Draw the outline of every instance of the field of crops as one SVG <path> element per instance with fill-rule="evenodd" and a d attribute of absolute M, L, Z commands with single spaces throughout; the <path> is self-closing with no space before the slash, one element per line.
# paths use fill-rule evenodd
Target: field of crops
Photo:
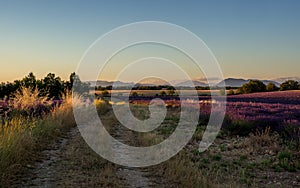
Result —
<path fill-rule="evenodd" d="M 114 91 L 109 91 L 111 95 L 115 96 L 119 96 L 131 94 L 134 92 L 135 92 L 140 96 L 152 96 L 159 95 L 161 91 L 165 91 L 167 93 L 169 92 L 166 90 L 132 90 L 112 90 Z M 219 94 L 219 90 L 215 90 L 209 91 L 211 90 L 197 90 L 198 95 L 211 95 L 209 94 L 217 95 Z M 182 95 L 191 95 L 193 93 L 192 90 L 182 90 L 180 91 L 184 94 Z M 101 95 L 102 91 L 96 91 L 95 93 L 99 95 Z"/>
<path fill-rule="evenodd" d="M 232 120 L 240 120 L 262 124 L 271 126 L 286 125 L 300 125 L 300 91 L 283 91 L 281 92 L 268 92 L 258 93 L 239 95 L 235 95 L 227 96 L 226 113 L 228 117 Z M 200 96 L 199 101 L 201 112 L 201 114 L 208 115 L 210 114 L 211 101 L 209 96 Z M 39 111 L 43 111 L 47 110 L 44 105 L 39 104 L 31 105 L 33 106 L 19 107 L 25 110 L 30 111 L 32 113 L 36 113 Z M 176 107 L 180 106 L 180 102 L 177 97 L 164 96 L 166 97 L 160 97 L 165 100 L 166 105 Z M 148 104 L 153 97 L 145 96 L 141 96 L 137 97 L 131 97 L 131 103 Z M 0 108 L 7 110 L 7 102 L 0 101 Z M 195 97 L 186 97 L 186 100 L 189 100 L 190 104 L 196 102 Z M 218 103 L 218 100 L 222 98 L 222 96 L 218 96 L 220 97 L 215 97 L 217 100 L 212 103 Z M 58 102 L 56 101 L 52 101 L 52 106 Z M 18 105 L 14 105 L 14 108 L 18 107 Z M 50 104 L 48 102 L 47 106 Z"/>
<path fill-rule="evenodd" d="M 287 125 L 291 125 L 295 126 L 300 125 L 300 91 L 284 91 L 282 92 L 271 92 L 248 94 L 227 96 L 226 112 L 227 116 L 231 121 L 241 121 L 250 123 L 254 123 L 258 126 L 263 126 L 261 127 L 269 126 L 276 130 L 277 129 L 281 129 L 281 127 Z M 219 104 L 218 99 L 221 99 L 223 97 L 216 97 L 217 101 L 211 101 L 210 97 L 200 96 L 199 101 L 201 112 L 202 115 L 206 116 L 210 114 L 211 107 L 211 103 Z M 166 98 L 165 102 L 167 106 L 174 106 L 172 107 L 180 106 L 180 102 L 178 98 L 174 99 Z M 133 98 L 132 103 L 136 103 L 145 104 L 149 102 L 149 99 L 143 100 L 140 98 Z M 185 99 L 191 101 L 191 103 L 196 102 L 195 98 L 191 97 L 191 99 Z"/>
<path fill-rule="evenodd" d="M 233 96 L 228 97 L 227 110 L 227 114 L 233 119 L 242 119 L 248 121 L 259 121 L 266 124 L 271 125 L 284 125 L 289 124 L 296 125 L 300 125 L 300 91 L 286 91 L 284 92 L 280 92 L 260 93 L 243 95 Z"/>
<path fill-rule="evenodd" d="M 186 187 L 192 187 L 196 181 L 201 186 L 202 177 L 217 177 L 221 179 L 212 179 L 213 182 L 228 182 L 232 185 L 237 183 L 253 185 L 259 187 L 267 182 L 268 183 L 275 178 L 298 186 L 300 181 L 293 181 L 300 170 L 299 154 L 300 136 L 300 91 L 258 93 L 243 95 L 233 95 L 227 97 L 227 115 L 223 123 L 223 130 L 216 139 L 215 144 L 211 146 L 207 152 L 198 153 L 198 143 L 206 127 L 212 104 L 218 108 L 223 105 L 221 101 L 225 96 L 215 96 L 212 101 L 210 96 L 198 96 L 184 96 L 181 103 L 178 96 L 132 96 L 129 102 L 133 105 L 131 110 L 137 117 L 146 118 L 148 114 L 147 106 L 152 99 L 158 97 L 164 100 L 169 113 L 160 127 L 150 134 L 135 134 L 129 130 L 123 134 L 128 140 L 132 140 L 136 143 L 144 143 L 149 145 L 168 137 L 176 128 L 182 104 L 191 106 L 200 105 L 199 125 L 191 141 L 186 150 L 160 166 L 156 166 L 154 170 L 147 169 L 145 176 L 149 180 L 141 179 L 146 182 L 164 180 L 169 184 L 178 181 Z M 6 112 L 1 116 L 0 137 L 0 185 L 20 185 L 23 181 L 31 184 L 34 178 L 39 181 L 44 179 L 45 174 L 51 178 L 62 177 L 59 183 L 64 184 L 67 178 L 72 185 L 77 185 L 77 179 L 97 176 L 97 181 L 111 185 L 112 181 L 117 184 L 123 185 L 122 180 L 130 174 L 140 174 L 139 170 L 128 173 L 118 174 L 120 167 L 113 167 L 109 162 L 92 155 L 84 153 L 90 150 L 81 139 L 80 133 L 71 131 L 67 134 L 68 130 L 74 130 L 75 122 L 72 110 L 71 96 L 62 100 L 50 100 L 37 97 L 28 90 L 26 90 L 28 94 L 16 98 L 12 101 L 0 101 L 0 108 Z M 112 108 L 108 105 L 113 103 L 108 96 L 103 99 L 97 100 L 93 103 L 97 106 L 111 132 L 117 134 L 119 122 L 114 118 Z M 35 148 L 47 148 L 49 159 L 38 156 L 41 154 Z M 115 96 L 121 100 L 114 103 L 118 105 L 125 105 L 124 96 Z M 114 179 L 107 180 L 98 177 L 99 171 Z M 20 179 L 12 179 L 19 171 L 25 175 Z M 90 169 L 91 164 L 100 160 L 102 164 Z M 34 167 L 34 163 L 27 164 L 32 160 L 43 161 Z M 73 174 L 74 164 L 78 164 L 77 176 Z M 61 135 L 66 142 L 55 142 Z M 269 178 L 263 179 L 262 173 L 271 174 Z M 232 176 L 227 176 L 229 170 L 236 175 Z M 56 151 L 58 157 L 50 157 Z M 200 174 L 201 169 L 209 174 Z M 85 172 L 90 176 L 80 176 Z M 41 186 L 44 182 L 38 182 L 37 185 Z M 189 181 L 185 181 L 187 172 Z M 54 142 L 53 149 L 48 149 Z M 157 172 L 161 172 L 160 177 L 157 176 Z M 140 181 L 141 174 L 136 180 Z M 250 159 L 252 165 L 248 166 Z M 12 165 L 19 164 L 16 168 Z M 58 143 L 70 143 L 65 145 Z M 89 159 L 83 158 L 88 155 Z M 251 180 L 256 177 L 255 182 Z M 260 181 L 259 186 L 255 184 Z M 26 171 L 30 167 L 30 171 Z"/>

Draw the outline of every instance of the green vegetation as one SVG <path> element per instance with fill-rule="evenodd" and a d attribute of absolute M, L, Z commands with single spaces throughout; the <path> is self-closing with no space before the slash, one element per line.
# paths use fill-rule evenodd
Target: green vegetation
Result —
<path fill-rule="evenodd" d="M 71 91 L 72 89 L 73 84 L 76 83 L 77 88 L 76 86 L 77 91 L 75 92 L 81 93 L 82 91 L 86 91 L 89 89 L 89 85 L 80 81 L 79 77 L 74 73 L 71 74 L 69 79 L 68 81 L 64 81 L 59 77 L 52 73 L 47 74 L 47 76 L 42 79 L 38 80 L 33 73 L 30 73 L 22 79 L 20 80 L 15 80 L 15 81 L 11 83 L 9 82 L 0 84 L 0 99 L 9 98 L 13 98 L 15 93 L 21 90 L 21 88 L 25 87 L 26 88 L 30 88 L 33 90 L 37 89 L 39 93 L 39 96 L 47 97 L 49 99 L 61 99 L 65 95 L 67 91 Z"/>
<path fill-rule="evenodd" d="M 236 94 L 244 94 L 258 92 L 263 92 L 267 91 L 269 92 L 278 91 L 295 90 L 299 90 L 300 88 L 300 84 L 296 81 L 292 80 L 288 80 L 279 85 L 281 86 L 279 87 L 278 87 L 273 83 L 271 82 L 266 85 L 261 81 L 257 80 L 250 80 L 250 81 L 242 86 L 243 87 L 238 88 L 237 92 L 235 93 L 231 91 L 229 95 Z"/>
<path fill-rule="evenodd" d="M 300 88 L 300 86 L 298 82 L 293 80 L 289 80 L 285 82 L 280 85 L 280 89 L 281 91 L 290 90 L 299 90 Z"/>
<path fill-rule="evenodd" d="M 274 91 L 278 91 L 279 89 L 274 83 L 270 82 L 271 83 L 268 83 L 266 87 L 266 91 L 270 92 Z"/>
<path fill-rule="evenodd" d="M 162 96 L 166 96 L 168 94 L 164 91 L 160 91 L 159 95 Z"/>
<path fill-rule="evenodd" d="M 241 93 L 246 93 L 244 94 L 248 93 L 261 92 L 265 92 L 266 90 L 266 85 L 262 82 L 258 80 L 250 80 L 249 82 L 245 84 L 240 88 L 238 89 L 240 92 Z"/>
<path fill-rule="evenodd" d="M 111 94 L 106 90 L 103 90 L 101 94 L 102 94 L 103 97 L 107 97 Z"/>

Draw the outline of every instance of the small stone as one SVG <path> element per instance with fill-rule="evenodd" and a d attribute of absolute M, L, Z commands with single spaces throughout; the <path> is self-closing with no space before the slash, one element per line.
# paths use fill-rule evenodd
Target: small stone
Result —
<path fill-rule="evenodd" d="M 269 155 L 275 155 L 275 154 L 271 149 L 269 152 Z"/>
<path fill-rule="evenodd" d="M 29 164 L 28 164 L 26 166 L 27 168 L 31 168 L 32 170 L 33 166 Z"/>

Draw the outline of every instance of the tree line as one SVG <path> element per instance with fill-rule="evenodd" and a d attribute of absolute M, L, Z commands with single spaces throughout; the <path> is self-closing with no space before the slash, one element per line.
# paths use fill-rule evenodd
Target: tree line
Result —
<path fill-rule="evenodd" d="M 279 91 L 296 90 L 300 90 L 300 83 L 294 80 L 288 80 L 280 84 L 280 86 L 278 87 L 273 83 L 271 82 L 266 85 L 261 81 L 259 80 L 250 80 L 249 82 L 245 84 L 236 91 L 236 93 L 229 92 L 231 93 L 228 94 L 244 94 L 258 92 L 266 92 Z"/>
<path fill-rule="evenodd" d="M 4 99 L 4 98 L 8 99 L 13 97 L 14 93 L 21 90 L 22 87 L 29 88 L 33 90 L 37 89 L 38 90 L 40 95 L 48 97 L 50 99 L 61 99 L 64 94 L 66 94 L 67 91 L 71 91 L 75 80 L 76 80 L 76 84 L 80 84 L 80 87 L 75 87 L 78 88 L 82 88 L 82 90 L 88 89 L 89 85 L 80 81 L 79 76 L 74 73 L 74 72 L 70 74 L 69 79 L 70 80 L 65 81 L 60 78 L 53 73 L 48 73 L 45 77 L 41 79 L 37 79 L 35 75 L 31 72 L 29 74 L 22 79 L 13 81 L 14 82 L 10 82 L 4 83 L 3 81 L 0 85 L 0 99 Z"/>

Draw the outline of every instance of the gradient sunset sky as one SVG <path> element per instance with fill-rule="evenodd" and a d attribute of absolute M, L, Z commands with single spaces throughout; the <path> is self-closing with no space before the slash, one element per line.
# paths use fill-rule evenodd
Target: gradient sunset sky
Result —
<path fill-rule="evenodd" d="M 32 71 L 40 79 L 50 72 L 53 72 L 64 79 L 68 78 L 69 74 L 75 70 L 82 56 L 88 47 L 100 36 L 119 26 L 139 21 L 161 21 L 168 22 L 182 26 L 194 33 L 203 40 L 212 51 L 218 60 L 223 71 L 225 77 L 270 79 L 279 77 L 300 76 L 300 1 L 294 0 L 258 0 L 196 1 L 154 0 L 110 1 L 42 0 L 17 0 L 10 1 L 0 1 L 0 81 L 12 81 L 23 77 Z"/>

